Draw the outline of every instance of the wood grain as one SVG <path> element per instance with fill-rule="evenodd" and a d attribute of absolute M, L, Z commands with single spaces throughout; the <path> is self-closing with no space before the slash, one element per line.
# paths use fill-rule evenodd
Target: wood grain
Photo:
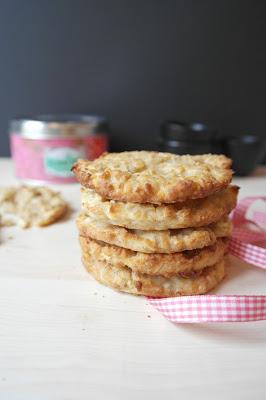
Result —
<path fill-rule="evenodd" d="M 266 395 L 264 363 L 266 354 L 266 322 L 229 324 L 175 325 L 168 322 L 142 298 L 118 293 L 95 282 L 84 270 L 81 263 L 74 218 L 79 208 L 79 186 L 74 184 L 57 187 L 70 203 L 74 211 L 68 219 L 49 227 L 23 231 L 16 228 L 5 228 L 1 229 L 0 263 L 0 400 L 26 400 L 137 399 L 208 399 L 263 399 Z M 265 294 L 265 272 L 247 265 L 232 258 L 227 278 L 219 289 L 220 293 L 242 293 Z M 258 177 L 234 179 L 241 187 L 240 196 L 263 194 L 266 180 L 264 175 Z M 1 185 L 13 184 L 11 162 L 3 159 L 0 163 Z"/>

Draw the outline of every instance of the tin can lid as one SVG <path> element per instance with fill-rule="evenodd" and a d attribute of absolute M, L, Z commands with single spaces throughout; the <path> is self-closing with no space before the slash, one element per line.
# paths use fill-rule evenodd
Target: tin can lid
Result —
<path fill-rule="evenodd" d="M 49 138 L 62 137 L 70 137 L 74 136 L 77 137 L 109 132 L 109 125 L 107 120 L 105 117 L 94 115 L 72 114 L 68 114 L 56 115 L 50 114 L 48 115 L 39 115 L 27 118 L 20 118 L 14 119 L 10 122 L 9 129 L 10 133 L 14 133 L 24 137 L 34 139 L 51 137 Z"/>

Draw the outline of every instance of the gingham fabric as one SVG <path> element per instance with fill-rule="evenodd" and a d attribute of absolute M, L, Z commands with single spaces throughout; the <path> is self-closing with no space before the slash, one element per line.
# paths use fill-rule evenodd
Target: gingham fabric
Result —
<path fill-rule="evenodd" d="M 150 298 L 149 302 L 168 319 L 173 322 L 178 323 L 231 322 L 239 322 L 256 321 L 266 319 L 266 296 L 241 296 L 203 295 L 197 296 L 183 296 L 176 298 L 170 298 L 156 299 Z"/>
<path fill-rule="evenodd" d="M 183 296 L 171 298 L 148 298 L 149 302 L 166 318 L 172 322 L 177 323 L 193 323 L 216 322 L 242 322 L 266 320 L 266 295 L 200 295 L 198 296 Z M 266 232 L 264 231 L 266 219 L 266 212 L 258 211 L 254 211 L 251 217 L 246 218 L 247 210 L 258 200 L 262 200 L 266 201 L 266 197 L 249 197 L 240 201 L 238 205 L 232 214 L 232 220 L 234 227 L 229 247 L 229 252 L 233 255 L 249 263 L 261 268 L 266 269 L 266 249 L 258 245 L 265 244 L 266 238 Z"/>

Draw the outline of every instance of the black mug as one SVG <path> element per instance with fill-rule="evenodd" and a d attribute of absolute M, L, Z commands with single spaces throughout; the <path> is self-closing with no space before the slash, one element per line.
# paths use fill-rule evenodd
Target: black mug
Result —
<path fill-rule="evenodd" d="M 256 166 L 263 160 L 265 153 L 265 141 L 254 135 L 244 135 L 237 137 L 229 137 L 224 139 L 224 144 L 225 154 L 233 160 L 233 169 L 238 176 L 244 176 L 248 175 L 255 170 Z"/>
<path fill-rule="evenodd" d="M 198 122 L 191 123 L 187 123 L 179 121 L 167 120 L 161 126 L 159 142 L 159 147 L 161 151 L 174 153 L 179 155 L 190 154 L 194 155 L 199 154 L 215 153 L 219 152 L 216 138 L 217 132 L 206 125 Z"/>
<path fill-rule="evenodd" d="M 161 126 L 159 142 L 159 150 L 181 155 L 186 154 L 205 154 L 210 153 L 219 154 L 224 153 L 233 160 L 233 168 L 237 176 L 244 176 L 250 174 L 263 159 L 265 154 L 265 142 L 261 139 L 254 135 L 245 135 L 233 137 L 218 136 L 217 131 L 202 123 L 197 122 L 189 123 L 178 121 L 167 120 Z"/>

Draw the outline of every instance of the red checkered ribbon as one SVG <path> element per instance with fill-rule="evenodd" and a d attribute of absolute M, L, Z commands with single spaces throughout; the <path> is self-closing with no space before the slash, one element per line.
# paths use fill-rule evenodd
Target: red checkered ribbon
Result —
<path fill-rule="evenodd" d="M 193 323 L 216 322 L 242 322 L 266 320 L 266 295 L 201 295 L 199 296 L 185 296 L 170 298 L 148 298 L 149 302 L 169 320 L 176 323 Z M 249 263 L 261 268 L 266 269 L 266 249 L 258 245 L 266 243 L 266 211 L 251 210 L 257 201 L 266 202 L 266 196 L 264 197 L 249 197 L 240 201 L 237 207 L 232 214 L 232 220 L 234 227 L 229 247 L 229 250 L 231 254 Z"/>

